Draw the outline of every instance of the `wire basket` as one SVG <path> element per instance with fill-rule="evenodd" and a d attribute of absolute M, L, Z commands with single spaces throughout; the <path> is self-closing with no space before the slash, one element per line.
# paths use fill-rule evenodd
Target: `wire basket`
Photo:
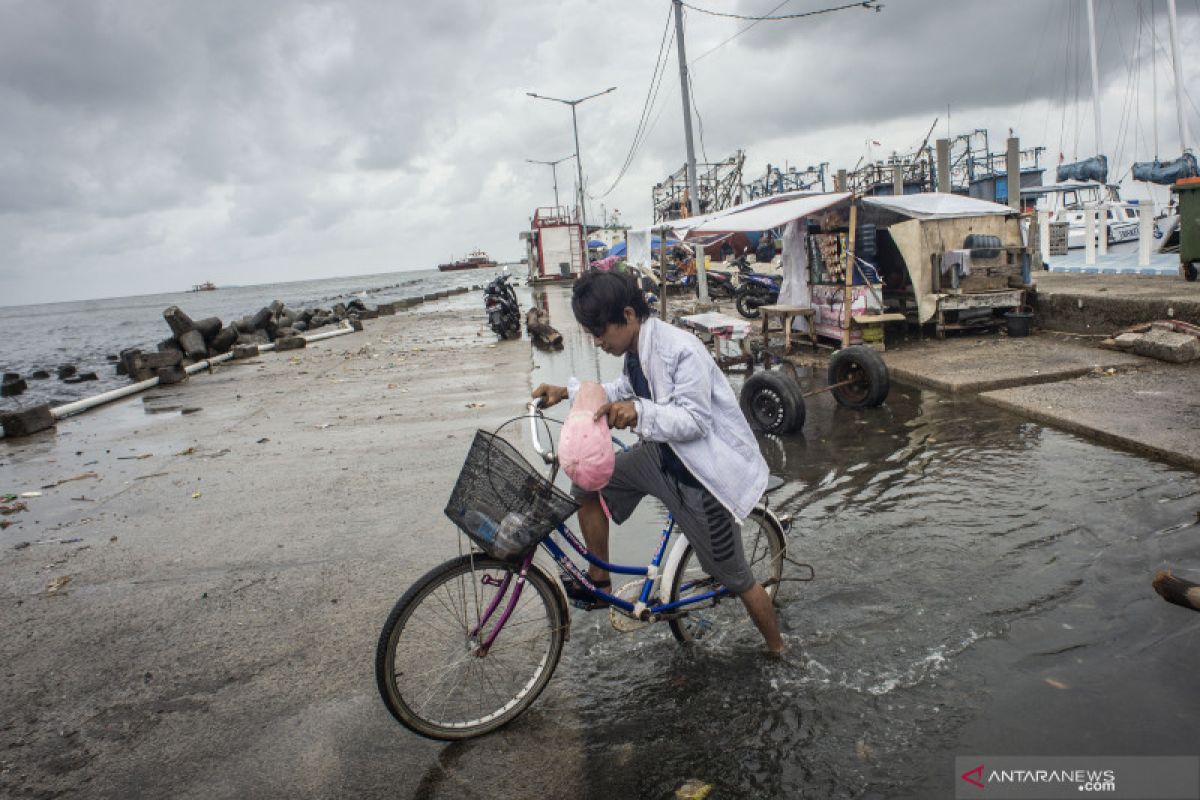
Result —
<path fill-rule="evenodd" d="M 502 438 L 478 429 L 444 512 L 469 538 L 491 556 L 506 560 L 520 559 L 577 510 L 579 506 L 571 496 L 558 489 Z"/>

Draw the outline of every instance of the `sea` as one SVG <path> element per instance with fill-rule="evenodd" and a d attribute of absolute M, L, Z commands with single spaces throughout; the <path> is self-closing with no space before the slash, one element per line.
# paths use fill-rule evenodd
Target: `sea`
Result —
<path fill-rule="evenodd" d="M 430 269 L 254 285 L 221 287 L 212 291 L 166 293 L 44 304 L 0 307 L 0 371 L 18 373 L 27 379 L 28 389 L 19 396 L 0 398 L 0 412 L 48 402 L 54 407 L 126 385 L 129 379 L 116 374 L 114 359 L 122 350 L 135 347 L 154 351 L 158 342 L 172 335 L 161 313 L 170 306 L 178 306 L 194 319 L 217 317 L 227 323 L 253 313 L 277 299 L 292 308 L 329 307 L 358 297 L 369 306 L 454 288 L 487 284 L 503 267 L 446 272 Z M 74 365 L 80 373 L 95 372 L 99 380 L 70 384 L 56 378 L 59 365 Z M 50 372 L 50 379 L 35 380 L 28 377 L 38 369 Z"/>

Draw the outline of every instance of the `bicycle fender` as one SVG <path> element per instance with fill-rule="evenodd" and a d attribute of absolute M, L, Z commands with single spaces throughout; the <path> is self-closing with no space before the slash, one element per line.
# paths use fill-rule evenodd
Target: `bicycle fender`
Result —
<path fill-rule="evenodd" d="M 664 603 L 668 602 L 670 589 L 674 584 L 675 575 L 681 564 L 685 550 L 688 544 L 687 539 L 680 535 L 672 545 L 663 568 L 661 579 L 658 584 L 660 601 Z"/>

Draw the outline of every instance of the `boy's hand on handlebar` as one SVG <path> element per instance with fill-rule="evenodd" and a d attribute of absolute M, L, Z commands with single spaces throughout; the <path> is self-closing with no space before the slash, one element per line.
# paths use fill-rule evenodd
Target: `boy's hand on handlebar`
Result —
<path fill-rule="evenodd" d="M 540 384 L 533 390 L 532 395 L 535 398 L 542 398 L 543 402 L 543 407 L 550 407 L 560 402 L 568 397 L 568 391 L 566 387 L 556 386 L 548 384 Z"/>
<path fill-rule="evenodd" d="M 637 423 L 638 418 L 637 405 L 632 401 L 618 401 L 605 404 L 598 409 L 594 416 L 595 421 L 607 416 L 609 426 L 613 428 L 625 428 L 632 429 Z"/>

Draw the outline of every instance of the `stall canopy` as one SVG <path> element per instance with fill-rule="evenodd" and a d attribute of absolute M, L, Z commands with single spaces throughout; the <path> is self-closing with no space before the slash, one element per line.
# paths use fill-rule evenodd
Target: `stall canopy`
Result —
<path fill-rule="evenodd" d="M 1010 215 L 1019 213 L 1008 206 L 960 195 L 944 193 L 923 193 L 907 195 L 866 197 L 862 201 L 864 205 L 891 211 L 908 218 L 923 220 L 934 219 L 944 219 L 993 215 Z"/>
<path fill-rule="evenodd" d="M 698 238 L 706 234 L 740 231 L 747 232 L 775 229 L 795 220 L 812 215 L 847 200 L 852 196 L 848 193 L 824 193 L 802 196 L 753 206 L 742 210 L 730 209 L 725 213 L 717 212 L 698 224 L 690 226 L 686 231 L 687 238 Z"/>

